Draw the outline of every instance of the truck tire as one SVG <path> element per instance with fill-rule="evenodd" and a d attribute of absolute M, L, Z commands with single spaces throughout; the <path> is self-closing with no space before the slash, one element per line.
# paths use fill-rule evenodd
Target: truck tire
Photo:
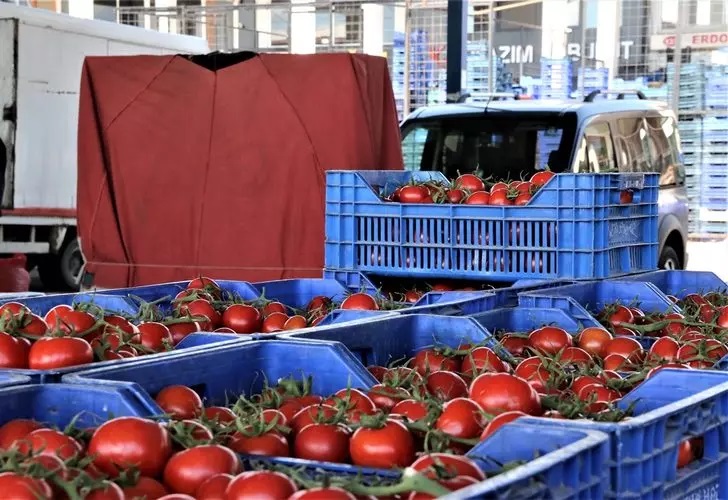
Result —
<path fill-rule="evenodd" d="M 67 239 L 58 253 L 45 256 L 41 259 L 38 265 L 39 274 L 44 287 L 44 291 L 49 292 L 74 292 L 79 290 L 81 277 L 83 269 L 83 256 L 81 252 L 79 243 L 77 238 L 73 237 Z"/>

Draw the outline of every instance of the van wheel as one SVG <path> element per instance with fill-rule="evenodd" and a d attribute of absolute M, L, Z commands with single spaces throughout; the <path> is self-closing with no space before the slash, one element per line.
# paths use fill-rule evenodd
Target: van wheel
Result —
<path fill-rule="evenodd" d="M 46 292 L 62 292 L 69 291 L 74 292 L 79 290 L 81 277 L 84 267 L 84 262 L 79 243 L 77 238 L 71 238 L 64 243 L 58 254 L 46 255 L 40 261 L 38 267 L 40 277 Z"/>
<path fill-rule="evenodd" d="M 671 270 L 677 270 L 681 269 L 680 259 L 675 250 L 671 247 L 665 246 L 660 256 L 658 264 L 658 269 Z"/>

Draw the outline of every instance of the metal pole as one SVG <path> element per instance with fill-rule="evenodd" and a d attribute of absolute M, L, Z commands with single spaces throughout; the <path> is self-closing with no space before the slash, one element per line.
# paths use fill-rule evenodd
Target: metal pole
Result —
<path fill-rule="evenodd" d="M 411 98 L 410 79 L 410 55 L 411 43 L 410 45 L 411 19 L 410 0 L 406 0 L 405 5 L 405 22 L 404 45 L 404 83 L 403 94 L 403 116 L 407 116 L 410 111 Z"/>
<path fill-rule="evenodd" d="M 589 0 L 581 0 L 579 5 L 580 9 L 580 28 L 581 32 L 580 49 L 580 78 L 577 74 L 578 91 L 581 96 L 584 96 L 585 92 L 584 88 L 585 78 L 586 43 L 586 33 L 587 19 L 586 12 Z"/>
<path fill-rule="evenodd" d="M 456 102 L 459 98 L 462 92 L 463 71 L 466 67 L 467 37 L 467 13 L 468 5 L 467 0 L 448 0 L 447 5 L 447 72 L 446 93 L 448 102 Z"/>
<path fill-rule="evenodd" d="M 682 34 L 686 24 L 685 20 L 689 17 L 689 4 L 687 0 L 679 0 L 679 12 L 675 35 L 674 56 L 674 71 L 672 87 L 671 105 L 677 115 L 678 113 L 679 105 L 680 81 L 680 77 L 682 61 Z"/>
<path fill-rule="evenodd" d="M 613 71 L 609 71 L 608 75 L 607 84 L 608 89 L 613 88 L 613 81 L 618 75 L 621 58 L 621 35 L 622 13 L 621 2 L 617 0 L 615 8 L 616 10 L 615 18 L 616 20 L 615 25 L 614 42 L 616 46 L 615 49 L 615 55 L 613 63 Z"/>
<path fill-rule="evenodd" d="M 489 64 L 488 79 L 488 92 L 492 94 L 495 90 L 495 63 L 494 59 L 495 55 L 494 44 L 494 35 L 496 26 L 494 6 L 495 2 L 492 0 L 489 3 L 488 26 L 488 43 L 487 52 Z"/>

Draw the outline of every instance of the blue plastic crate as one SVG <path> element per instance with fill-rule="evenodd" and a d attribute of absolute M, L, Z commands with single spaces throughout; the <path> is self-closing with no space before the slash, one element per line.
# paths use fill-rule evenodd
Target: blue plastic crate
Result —
<path fill-rule="evenodd" d="M 650 283 L 656 287 L 659 291 L 666 295 L 671 295 L 680 299 L 684 298 L 688 294 L 696 293 L 703 294 L 711 292 L 728 292 L 728 284 L 712 272 L 698 271 L 672 270 L 662 270 L 658 271 L 619 278 L 615 281 L 637 281 Z"/>
<path fill-rule="evenodd" d="M 609 457 L 608 436 L 600 432 L 534 425 L 521 419 L 503 426 L 487 440 L 475 446 L 469 454 L 487 474 L 495 472 L 500 468 L 497 464 L 505 464 L 517 461 L 529 461 L 525 464 L 442 498 L 466 499 L 520 500 L 542 498 L 566 500 L 603 498 L 608 485 L 604 471 Z"/>
<path fill-rule="evenodd" d="M 2 388 L 20 385 L 30 384 L 32 381 L 29 376 L 11 372 L 5 371 L 0 371 L 0 388 Z"/>
<path fill-rule="evenodd" d="M 337 341 L 345 345 L 363 365 L 380 365 L 385 366 L 395 361 L 402 361 L 413 356 L 420 350 L 434 346 L 443 346 L 456 347 L 464 343 L 480 343 L 492 347 L 497 347 L 497 342 L 494 336 L 472 318 L 466 318 L 426 315 L 408 315 L 380 319 L 364 323 L 327 327 L 283 334 L 278 337 L 306 340 Z M 504 351 L 499 352 L 507 357 Z"/>
<path fill-rule="evenodd" d="M 0 425 L 17 418 L 33 419 L 46 424 L 63 428 L 78 417 L 76 423 L 80 428 L 95 427 L 111 417 L 128 416 L 144 416 L 159 409 L 146 395 L 140 395 L 123 385 L 110 384 L 94 386 L 74 384 L 53 384 L 47 385 L 34 384 L 0 389 Z"/>
<path fill-rule="evenodd" d="M 326 269 L 359 270 L 386 276 L 405 276 L 415 278 L 455 278 L 510 281 L 521 279 L 592 279 L 650 270 L 657 268 L 657 174 L 560 174 L 551 179 L 533 198 L 527 207 L 508 207 L 426 204 L 401 204 L 381 201 L 379 194 L 411 181 L 447 181 L 442 174 L 434 172 L 351 171 L 328 171 L 327 176 L 326 237 Z M 631 186 L 636 189 L 633 205 L 619 205 L 619 192 Z"/>
<path fill-rule="evenodd" d="M 118 313 L 130 315 L 135 315 L 138 311 L 138 307 L 128 299 L 124 297 L 115 296 L 115 294 L 88 292 L 82 293 L 52 294 L 46 295 L 42 294 L 28 297 L 0 298 L 0 304 L 10 302 L 18 302 L 24 304 L 34 313 L 42 317 L 51 309 L 58 305 L 69 305 L 85 303 L 93 303 L 109 313 Z"/>
<path fill-rule="evenodd" d="M 560 327 L 570 333 L 575 334 L 588 327 L 600 327 L 601 325 L 595 319 L 578 320 L 570 316 L 566 311 L 559 309 L 554 309 L 519 307 L 503 308 L 472 316 L 472 318 L 490 332 L 527 333 L 546 325 Z"/>
<path fill-rule="evenodd" d="M 34 297 L 44 296 L 46 293 L 38 292 L 19 292 L 17 293 L 0 293 L 0 301 L 4 302 L 9 301 Z"/>
<path fill-rule="evenodd" d="M 576 284 L 542 290 L 526 292 L 519 294 L 519 302 L 520 306 L 532 308 L 552 308 L 564 310 L 578 321 L 585 323 L 596 320 L 592 314 L 599 312 L 607 305 L 615 303 L 627 304 L 635 304 L 647 313 L 662 313 L 676 310 L 675 306 L 652 283 L 638 282 L 603 281 Z"/>
<path fill-rule="evenodd" d="M 190 349 L 173 354 L 158 360 L 139 358 L 132 363 L 117 364 L 85 370 L 65 376 L 63 381 L 69 383 L 84 383 L 93 386 L 114 382 L 131 383 L 130 387 L 141 394 L 155 395 L 167 385 L 181 384 L 193 387 L 210 405 L 223 404 L 242 394 L 249 395 L 259 393 L 264 386 L 266 380 L 273 384 L 280 378 L 314 376 L 312 389 L 316 394 L 328 395 L 347 386 L 362 388 L 370 388 L 376 381 L 347 349 L 341 344 L 329 342 L 315 342 L 289 339 L 273 342 L 255 340 L 215 345 L 204 349 Z"/>
<path fill-rule="evenodd" d="M 625 409 L 634 404 L 635 418 L 619 423 L 600 423 L 583 420 L 562 420 L 525 418 L 518 421 L 539 422 L 543 425 L 596 430 L 610 435 L 610 458 L 608 463 L 609 485 L 606 498 L 629 499 L 728 498 L 728 373 L 717 371 L 691 371 L 663 369 L 620 400 L 618 407 Z M 703 436 L 705 443 L 704 458 L 677 471 L 678 444 L 685 439 Z"/>

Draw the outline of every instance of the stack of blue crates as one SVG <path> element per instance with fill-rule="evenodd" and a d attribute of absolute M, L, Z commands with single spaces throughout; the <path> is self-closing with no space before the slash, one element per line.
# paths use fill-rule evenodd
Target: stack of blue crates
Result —
<path fill-rule="evenodd" d="M 577 86 L 576 90 L 581 91 L 583 88 L 583 94 L 586 95 L 595 90 L 607 90 L 609 82 L 609 72 L 608 68 L 578 68 L 577 74 L 578 74 Z"/>
<path fill-rule="evenodd" d="M 427 95 L 435 80 L 435 65 L 430 56 L 430 52 L 428 48 L 428 36 L 425 30 L 417 30 L 410 34 L 409 61 L 409 89 L 405 89 L 405 65 L 407 59 L 405 53 L 405 35 L 401 33 L 395 33 L 393 43 L 390 71 L 396 104 L 399 116 L 403 116 L 406 100 L 409 96 L 410 108 L 427 105 Z"/>
<path fill-rule="evenodd" d="M 543 99 L 569 99 L 572 89 L 572 79 L 571 62 L 566 58 L 563 59 L 542 59 L 541 62 L 542 87 L 539 91 L 539 97 Z"/>
<path fill-rule="evenodd" d="M 680 69 L 679 90 L 674 84 L 676 74 L 674 64 L 668 66 L 668 87 L 670 99 L 677 93 L 682 152 L 687 175 L 686 182 L 690 213 L 689 230 L 691 234 L 704 235 L 725 235 L 728 231 L 728 66 L 699 62 L 683 64 Z"/>

